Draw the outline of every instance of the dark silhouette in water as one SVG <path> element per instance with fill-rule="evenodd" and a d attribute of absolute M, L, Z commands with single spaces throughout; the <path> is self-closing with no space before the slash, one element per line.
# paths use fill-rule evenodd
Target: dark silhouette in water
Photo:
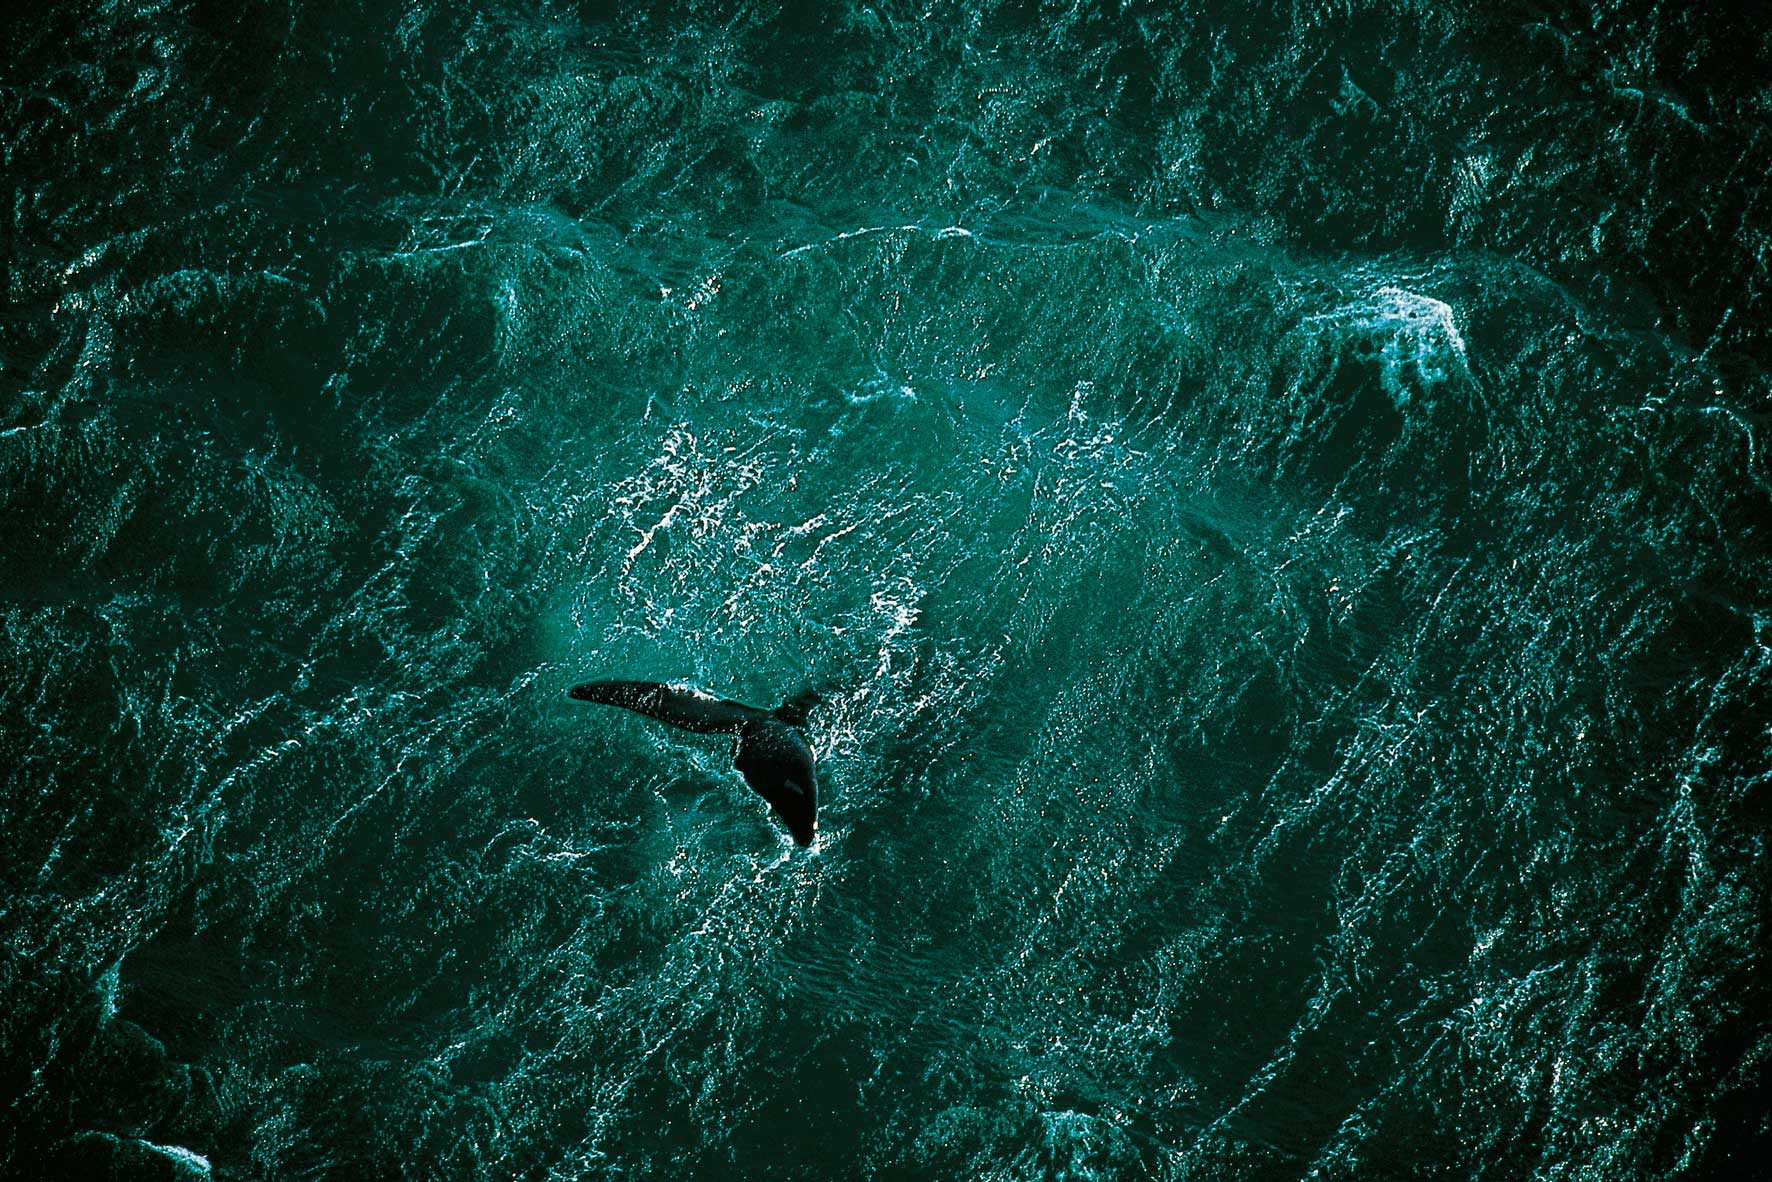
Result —
<path fill-rule="evenodd" d="M 567 694 L 577 700 L 619 706 L 682 729 L 703 734 L 729 734 L 737 736 L 736 765 L 750 787 L 764 798 L 785 824 L 799 846 L 811 846 L 816 832 L 817 792 L 814 757 L 802 734 L 807 712 L 817 699 L 809 689 L 772 712 L 722 699 L 691 688 L 647 681 L 599 680 L 572 687 Z"/>

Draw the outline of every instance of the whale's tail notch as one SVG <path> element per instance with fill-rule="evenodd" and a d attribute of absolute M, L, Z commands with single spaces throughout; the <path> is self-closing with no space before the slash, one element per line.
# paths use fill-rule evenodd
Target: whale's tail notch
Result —
<path fill-rule="evenodd" d="M 795 728 L 804 731 L 809 712 L 823 701 L 823 694 L 816 688 L 807 688 L 785 702 L 773 711 L 775 717 Z"/>

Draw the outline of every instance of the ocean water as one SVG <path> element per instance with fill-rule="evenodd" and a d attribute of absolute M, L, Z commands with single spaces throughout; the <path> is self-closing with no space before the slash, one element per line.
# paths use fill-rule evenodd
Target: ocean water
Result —
<path fill-rule="evenodd" d="M 1772 820 L 1772 196 L 1772 22 L 1746 8 L 1665 3 L 783 4 L 35 0 L 0 21 L 0 219 L 0 1174 L 10 1178 L 425 1179 L 1711 1179 L 1762 1176 L 1772 1158 L 1768 820 Z M 675 680 L 763 706 L 815 687 L 822 832 L 800 851 L 733 771 L 730 746 L 563 696 L 592 676 Z"/>

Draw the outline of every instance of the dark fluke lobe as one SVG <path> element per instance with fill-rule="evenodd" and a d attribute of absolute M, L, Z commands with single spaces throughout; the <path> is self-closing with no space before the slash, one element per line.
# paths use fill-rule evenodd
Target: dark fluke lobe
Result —
<path fill-rule="evenodd" d="M 816 832 L 817 789 L 813 755 L 802 734 L 806 715 L 817 699 L 811 690 L 800 694 L 773 712 L 718 698 L 689 687 L 642 681 L 599 680 L 572 687 L 567 693 L 572 699 L 621 707 L 685 730 L 703 734 L 732 734 L 738 738 L 734 762 L 749 786 L 767 801 L 800 846 L 811 846 Z"/>

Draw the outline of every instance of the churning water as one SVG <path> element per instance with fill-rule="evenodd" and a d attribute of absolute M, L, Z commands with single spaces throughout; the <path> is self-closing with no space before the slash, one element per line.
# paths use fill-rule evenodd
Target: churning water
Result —
<path fill-rule="evenodd" d="M 1772 23 L 1671 3 L 1095 5 L 82 1 L 18 6 L 0 60 L 6 193 L 0 362 L 0 1171 L 20 1178 L 1713 1179 L 1767 1160 L 1772 629 L 1771 319 Z M 730 746 L 563 697 L 589 677 L 674 679 L 764 706 L 811 687 L 824 807 L 817 849 L 800 852 L 732 770 Z"/>

